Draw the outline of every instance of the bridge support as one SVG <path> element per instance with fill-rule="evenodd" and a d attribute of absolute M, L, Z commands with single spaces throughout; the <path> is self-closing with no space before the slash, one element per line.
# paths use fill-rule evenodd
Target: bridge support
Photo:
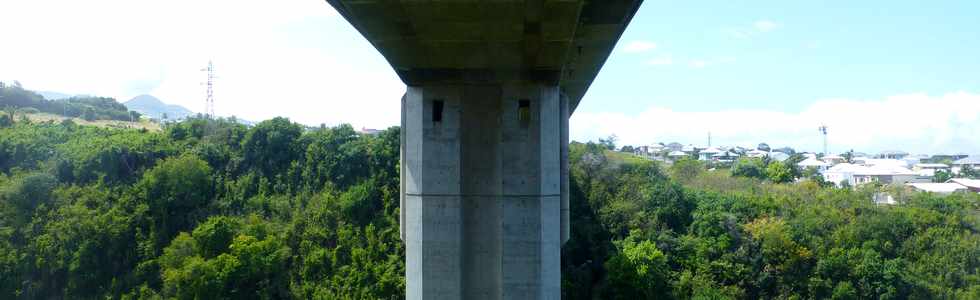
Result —
<path fill-rule="evenodd" d="M 568 99 L 561 94 L 557 85 L 517 83 L 511 84 L 409 86 L 402 100 L 402 167 L 401 211 L 402 238 L 406 243 L 407 299 L 560 299 L 560 247 L 568 235 L 567 173 Z"/>

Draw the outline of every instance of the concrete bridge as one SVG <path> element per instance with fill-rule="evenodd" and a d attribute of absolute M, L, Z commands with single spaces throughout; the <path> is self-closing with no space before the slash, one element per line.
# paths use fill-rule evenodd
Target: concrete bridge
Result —
<path fill-rule="evenodd" d="M 401 182 L 401 236 L 406 245 L 407 299 L 560 299 L 560 247 L 569 237 L 568 172 L 568 120 L 643 0 L 326 0 L 384 56 L 408 88 L 402 99 Z"/>

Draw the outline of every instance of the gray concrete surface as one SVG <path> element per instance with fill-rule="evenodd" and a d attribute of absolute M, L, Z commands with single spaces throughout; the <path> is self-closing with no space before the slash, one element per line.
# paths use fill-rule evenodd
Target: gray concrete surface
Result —
<path fill-rule="evenodd" d="M 572 114 L 643 0 L 501 0 L 489 1 L 467 0 L 426 1 L 408 0 L 326 0 L 382 54 L 408 88 L 402 99 L 400 233 L 406 245 L 407 299 L 560 299 L 560 247 L 570 236 L 568 186 L 568 117 Z M 441 122 L 434 119 L 436 101 L 442 102 Z M 526 115 L 521 113 L 522 100 L 528 103 Z"/>

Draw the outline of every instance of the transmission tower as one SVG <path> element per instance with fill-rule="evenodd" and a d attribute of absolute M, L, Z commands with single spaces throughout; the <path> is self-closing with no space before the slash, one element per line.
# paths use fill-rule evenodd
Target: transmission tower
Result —
<path fill-rule="evenodd" d="M 215 76 L 214 71 L 213 63 L 209 60 L 207 68 L 200 70 L 207 72 L 207 77 L 206 88 L 207 86 L 206 95 L 205 111 L 204 113 L 206 118 L 211 119 L 215 117 L 214 107 L 214 103 L 213 88 Z"/>
<path fill-rule="evenodd" d="M 821 133 L 823 136 L 823 151 L 824 155 L 828 155 L 827 142 L 827 126 L 825 125 L 821 125 L 818 129 Z"/>

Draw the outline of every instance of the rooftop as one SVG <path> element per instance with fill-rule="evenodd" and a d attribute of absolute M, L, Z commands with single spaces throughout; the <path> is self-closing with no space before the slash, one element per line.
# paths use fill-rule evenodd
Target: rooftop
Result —
<path fill-rule="evenodd" d="M 952 193 L 958 191 L 967 190 L 967 188 L 961 184 L 948 182 L 946 183 L 910 183 L 906 184 L 906 185 L 922 191 L 938 193 Z"/>

